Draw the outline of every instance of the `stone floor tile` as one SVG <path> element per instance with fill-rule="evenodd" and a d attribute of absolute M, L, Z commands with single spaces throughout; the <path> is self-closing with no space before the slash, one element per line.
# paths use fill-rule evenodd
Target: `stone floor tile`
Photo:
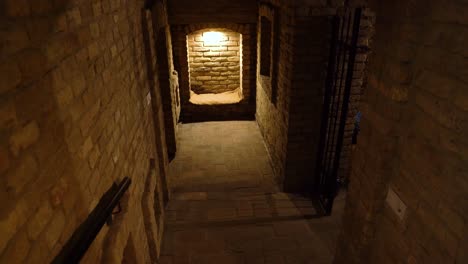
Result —
<path fill-rule="evenodd" d="M 332 263 L 334 247 L 338 235 L 345 198 L 337 197 L 332 216 L 320 218 L 306 219 L 304 215 L 315 215 L 315 209 L 309 198 L 299 195 L 279 192 L 274 180 L 266 150 L 255 122 L 236 121 L 232 122 L 210 122 L 180 125 L 179 137 L 180 145 L 176 158 L 169 165 L 169 178 L 173 194 L 166 211 L 166 227 L 161 252 L 161 263 L 199 264 L 210 263 L 276 264 L 297 263 L 319 264 Z M 218 135 L 229 135 L 224 138 Z"/>

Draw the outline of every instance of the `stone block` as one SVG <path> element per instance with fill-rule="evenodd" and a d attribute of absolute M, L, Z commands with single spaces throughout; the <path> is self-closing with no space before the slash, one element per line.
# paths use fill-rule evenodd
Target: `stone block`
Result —
<path fill-rule="evenodd" d="M 213 71 L 225 72 L 229 69 L 227 67 L 213 67 L 211 68 L 212 70 Z"/>
<path fill-rule="evenodd" d="M 31 246 L 31 242 L 29 241 L 25 231 L 22 231 L 15 235 L 15 236 L 10 242 L 8 246 L 5 251 L 6 252 L 3 252 L 0 258 L 0 261 L 4 263 L 21 263 L 26 259 L 27 253 L 29 250 Z"/>
<path fill-rule="evenodd" d="M 213 51 L 213 48 L 203 47 L 189 47 L 191 51 L 198 52 L 206 52 Z"/>
<path fill-rule="evenodd" d="M 29 221 L 27 225 L 27 231 L 28 235 L 31 240 L 36 240 L 41 232 L 43 231 L 48 223 L 51 219 L 53 215 L 53 210 L 51 206 L 48 201 L 43 201 L 43 202 L 38 210 L 34 215 Z"/>
<path fill-rule="evenodd" d="M 65 216 L 62 210 L 57 210 L 54 215 L 52 219 L 45 230 L 45 234 L 44 241 L 47 246 L 49 250 L 53 250 L 59 240 L 61 234 L 65 226 L 66 222 Z"/>
<path fill-rule="evenodd" d="M 33 243 L 30 250 L 28 255 L 27 256 L 27 261 L 30 263 L 48 263 L 52 261 L 53 256 L 50 251 L 45 244 L 46 243 Z"/>
<path fill-rule="evenodd" d="M 7 191 L 18 194 L 22 191 L 26 184 L 27 184 L 37 176 L 38 170 L 38 164 L 35 158 L 31 155 L 27 155 L 22 158 L 18 167 L 12 175 L 7 175 L 6 180 L 6 185 Z"/>
<path fill-rule="evenodd" d="M 220 59 L 218 58 L 213 58 L 209 59 L 211 58 L 199 57 L 194 57 L 193 60 L 193 62 L 209 62 L 213 60 Z"/>
<path fill-rule="evenodd" d="M 82 133 L 82 135 L 87 135 L 89 131 L 95 120 L 96 115 L 99 113 L 101 106 L 101 101 L 99 100 L 93 104 L 88 110 L 88 112 L 84 113 L 84 114 L 79 122 L 80 129 Z"/>
<path fill-rule="evenodd" d="M 207 57 L 211 57 L 220 56 L 220 52 L 205 52 L 204 51 L 203 56 Z M 226 55 L 221 55 L 224 56 Z"/>
<path fill-rule="evenodd" d="M 198 76 L 197 75 L 196 80 L 203 81 L 211 80 L 211 76 Z"/>
<path fill-rule="evenodd" d="M 67 12 L 67 16 L 70 26 L 72 27 L 80 25 L 82 21 L 81 18 L 81 13 L 79 8 L 75 7 Z"/>
<path fill-rule="evenodd" d="M 98 146 L 97 146 L 90 152 L 89 156 L 88 161 L 89 159 L 89 164 L 92 169 L 94 169 L 101 155 L 101 154 L 100 150 Z"/>
<path fill-rule="evenodd" d="M 207 56 L 206 54 L 210 52 L 190 52 L 190 56 L 196 57 L 200 57 Z M 215 54 L 212 56 L 217 56 L 220 54 Z"/>
<path fill-rule="evenodd" d="M 24 126 L 13 133 L 13 134 L 10 138 L 10 149 L 15 156 L 18 156 L 20 151 L 27 148 L 37 141 L 39 138 L 40 133 L 39 128 L 37 122 L 33 121 Z"/>
<path fill-rule="evenodd" d="M 233 51 L 227 51 L 223 52 L 220 52 L 219 55 L 222 56 L 236 56 L 237 54 L 237 52 Z"/>
<path fill-rule="evenodd" d="M 81 147 L 81 156 L 83 159 L 87 158 L 87 157 L 89 153 L 93 147 L 93 142 L 91 138 L 92 137 L 88 137 L 84 142 L 82 146 Z"/>

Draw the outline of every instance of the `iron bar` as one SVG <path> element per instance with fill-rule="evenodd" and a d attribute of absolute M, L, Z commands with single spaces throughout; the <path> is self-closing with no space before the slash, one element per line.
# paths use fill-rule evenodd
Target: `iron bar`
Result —
<path fill-rule="evenodd" d="M 101 198 L 99 202 L 87 218 L 75 231 L 59 253 L 52 262 L 54 264 L 71 264 L 78 263 L 84 255 L 93 241 L 94 241 L 98 233 L 109 218 L 112 217 L 112 213 L 114 209 L 119 203 L 122 197 L 129 187 L 131 183 L 131 178 L 125 177 L 118 185 L 114 183 L 106 193 Z"/>

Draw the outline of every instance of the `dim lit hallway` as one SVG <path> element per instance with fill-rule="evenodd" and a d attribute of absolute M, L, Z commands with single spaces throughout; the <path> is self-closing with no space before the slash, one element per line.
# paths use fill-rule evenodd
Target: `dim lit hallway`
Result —
<path fill-rule="evenodd" d="M 333 216 L 324 218 L 317 218 L 316 212 L 310 200 L 300 196 L 278 192 L 274 182 L 268 156 L 256 123 L 252 121 L 232 121 L 183 124 L 179 126 L 179 151 L 170 165 L 172 193 L 172 198 L 166 209 L 166 228 L 161 253 L 161 263 L 308 263 L 331 263 L 344 204 L 344 195 L 338 197 Z"/>
<path fill-rule="evenodd" d="M 273 192 L 275 188 L 272 171 L 262 137 L 256 123 L 252 121 L 227 121 L 223 122 L 209 122 L 180 124 L 178 131 L 178 151 L 176 157 L 169 165 L 171 190 L 176 192 L 185 191 L 216 191 L 250 189 L 254 188 L 269 192 Z"/>

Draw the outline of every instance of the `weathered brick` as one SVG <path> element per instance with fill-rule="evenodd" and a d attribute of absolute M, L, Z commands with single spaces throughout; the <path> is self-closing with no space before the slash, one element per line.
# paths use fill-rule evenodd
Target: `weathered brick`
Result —
<path fill-rule="evenodd" d="M 72 27 L 75 26 L 77 26 L 81 24 L 81 16 L 80 9 L 78 8 L 73 8 L 67 12 L 67 17 Z"/>
<path fill-rule="evenodd" d="M 211 80 L 211 76 L 200 76 L 196 77 L 197 80 L 204 81 Z"/>
<path fill-rule="evenodd" d="M 92 170 L 93 169 L 94 169 L 101 155 L 101 153 L 99 147 L 96 146 L 91 152 L 89 156 L 89 164 Z"/>
<path fill-rule="evenodd" d="M 56 245 L 65 226 L 66 222 L 65 216 L 63 212 L 61 210 L 57 210 L 53 216 L 52 220 L 50 222 L 44 232 L 45 235 L 44 239 L 46 240 L 44 241 L 50 250 L 54 249 L 55 245 Z"/>
<path fill-rule="evenodd" d="M 36 160 L 32 155 L 27 155 L 21 159 L 18 168 L 11 174 L 7 175 L 6 180 L 6 187 L 8 191 L 13 193 L 18 194 L 22 191 L 26 184 L 27 184 L 37 176 L 38 170 L 38 165 Z"/>
<path fill-rule="evenodd" d="M 31 246 L 30 241 L 29 241 L 25 231 L 21 231 L 14 237 L 5 250 L 0 258 L 0 261 L 6 263 L 20 263 L 24 261 L 27 255 L 26 254 L 29 250 Z"/>
<path fill-rule="evenodd" d="M 44 229 L 53 216 L 53 211 L 48 201 L 44 201 L 41 206 L 32 218 L 28 223 L 27 230 L 28 235 L 30 239 L 35 240 L 37 239 L 39 235 Z"/>
<path fill-rule="evenodd" d="M 220 52 L 203 52 L 203 56 L 208 57 L 213 57 L 220 56 Z"/>
<path fill-rule="evenodd" d="M 39 139 L 39 133 L 40 135 L 39 128 L 37 122 L 34 121 L 29 123 L 16 131 L 10 138 L 10 148 L 12 152 L 15 156 L 18 156 L 20 151 L 23 149 L 25 149 L 34 143 Z"/>

